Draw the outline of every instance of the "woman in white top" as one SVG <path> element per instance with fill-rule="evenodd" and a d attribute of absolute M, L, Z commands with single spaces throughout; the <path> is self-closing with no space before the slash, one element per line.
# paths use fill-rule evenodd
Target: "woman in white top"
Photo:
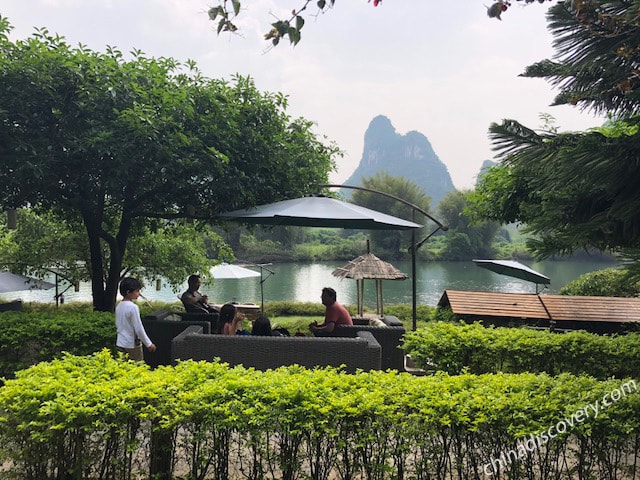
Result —
<path fill-rule="evenodd" d="M 123 299 L 117 306 L 115 312 L 115 318 L 117 333 L 116 346 L 118 350 L 126 354 L 131 360 L 138 361 L 144 361 L 142 347 L 143 343 L 150 352 L 154 352 L 156 347 L 149 338 L 142 323 L 140 316 L 139 308 L 134 302 L 140 295 L 140 291 L 142 287 L 141 283 L 138 279 L 131 277 L 127 277 L 121 281 L 119 289 Z"/>

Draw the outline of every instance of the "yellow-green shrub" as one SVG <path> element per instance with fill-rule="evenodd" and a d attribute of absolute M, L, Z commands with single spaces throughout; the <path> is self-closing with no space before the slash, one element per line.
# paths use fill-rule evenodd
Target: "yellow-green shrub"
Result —
<path fill-rule="evenodd" d="M 521 373 L 526 372 L 557 374 L 562 373 L 585 374 L 604 379 L 611 377 L 623 378 L 627 377 L 640 378 L 640 333 L 630 333 L 623 335 L 607 336 L 578 331 L 559 334 L 525 328 L 485 327 L 478 323 L 470 324 L 456 324 L 445 322 L 431 322 L 422 329 L 405 334 L 404 349 L 419 366 L 428 367 L 435 365 L 437 369 L 454 375 L 466 371 L 477 374 L 501 372 Z"/>
<path fill-rule="evenodd" d="M 501 374 L 415 377 L 405 374 L 378 371 L 349 375 L 334 369 L 309 370 L 293 366 L 265 372 L 205 362 L 190 362 L 149 370 L 146 366 L 115 359 L 106 351 L 87 357 L 68 356 L 21 371 L 0 389 L 0 442 L 3 462 L 11 461 L 10 476 L 26 479 L 81 478 L 128 479 L 158 475 L 164 478 L 319 478 L 480 478 L 493 458 L 570 417 L 574 425 L 521 459 L 503 466 L 509 478 L 530 478 L 533 471 L 542 472 L 542 478 L 579 476 L 587 479 L 605 470 L 618 479 L 622 474 L 637 475 L 640 400 L 633 381 L 606 381 L 568 375 Z M 607 407 L 578 420 L 576 414 L 615 392 L 625 392 Z M 164 471 L 152 461 L 165 453 Z"/>

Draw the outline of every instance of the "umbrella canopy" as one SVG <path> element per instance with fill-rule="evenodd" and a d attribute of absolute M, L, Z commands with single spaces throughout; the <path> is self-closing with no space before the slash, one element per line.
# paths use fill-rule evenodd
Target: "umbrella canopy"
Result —
<path fill-rule="evenodd" d="M 523 264 L 516 261 L 504 260 L 474 260 L 472 261 L 478 266 L 503 275 L 509 276 L 538 284 L 542 284 L 546 285 L 550 284 L 550 278 L 534 270 Z"/>
<path fill-rule="evenodd" d="M 377 313 L 383 317 L 382 280 L 405 280 L 408 276 L 391 264 L 382 260 L 371 253 L 368 253 L 350 261 L 342 267 L 336 268 L 331 275 L 341 278 L 347 278 L 356 279 L 357 283 L 357 299 L 358 303 L 357 310 L 359 315 L 363 316 L 364 290 L 364 279 L 375 279 L 376 287 Z"/>
<path fill-rule="evenodd" d="M 261 275 L 259 272 L 245 268 L 240 266 L 223 263 L 212 268 L 211 267 L 210 273 L 214 279 L 241 279 L 255 277 L 260 277 Z"/>
<path fill-rule="evenodd" d="M 3 270 L 0 274 L 0 293 L 4 293 L 38 289 L 46 290 L 54 287 L 55 285 L 51 283 L 33 278 L 11 273 Z"/>
<path fill-rule="evenodd" d="M 378 230 L 401 230 L 422 228 L 421 225 L 366 208 L 325 196 L 312 196 L 282 201 L 244 210 L 239 210 L 223 213 L 220 218 L 253 224 L 272 225 L 284 225 Z"/>

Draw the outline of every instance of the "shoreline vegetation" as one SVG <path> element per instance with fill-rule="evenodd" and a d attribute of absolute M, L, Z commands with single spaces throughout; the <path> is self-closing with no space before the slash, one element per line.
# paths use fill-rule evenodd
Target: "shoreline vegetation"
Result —
<path fill-rule="evenodd" d="M 368 236 L 362 232 L 340 229 L 296 227 L 295 232 L 289 227 L 275 227 L 268 231 L 258 230 L 251 232 L 246 231 L 238 236 L 232 237 L 220 232 L 233 249 L 236 257 L 254 263 L 320 262 L 327 261 L 347 261 L 367 253 Z M 534 261 L 534 256 L 527 250 L 526 239 L 515 226 L 508 226 L 501 231 L 487 250 L 485 257 L 506 260 Z M 417 260 L 422 261 L 467 261 L 479 257 L 471 252 L 453 252 L 448 246 L 445 234 L 437 234 L 427 242 L 417 253 Z M 610 262 L 615 257 L 611 254 L 592 251 L 577 251 L 571 256 L 550 258 L 554 260 L 566 259 Z M 385 250 L 372 242 L 370 249 L 376 256 L 391 260 L 405 258 L 407 254 L 405 249 L 396 252 Z"/>

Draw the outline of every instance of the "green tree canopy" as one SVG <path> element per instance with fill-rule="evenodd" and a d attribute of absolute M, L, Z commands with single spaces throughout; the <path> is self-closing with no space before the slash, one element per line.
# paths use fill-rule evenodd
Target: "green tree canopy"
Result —
<path fill-rule="evenodd" d="M 570 103 L 598 112 L 608 112 L 615 117 L 604 126 L 585 132 L 558 133 L 554 128 L 537 132 L 513 120 L 491 125 L 490 136 L 502 162 L 481 178 L 478 184 L 474 212 L 480 217 L 505 223 L 518 222 L 526 224 L 526 231 L 535 235 L 537 239 L 529 241 L 529 246 L 538 257 L 548 257 L 558 253 L 570 253 L 577 249 L 594 247 L 601 250 L 637 248 L 640 242 L 640 146 L 638 107 L 640 80 L 636 83 L 638 61 L 640 57 L 640 26 L 637 21 L 640 1 L 588 1 L 560 2 L 550 9 L 548 18 L 558 56 L 556 61 L 545 60 L 527 69 L 526 76 L 547 78 L 561 90 L 555 103 Z"/>
<path fill-rule="evenodd" d="M 19 271 L 40 277 L 57 272 L 62 278 L 71 283 L 91 280 L 90 259 L 86 233 L 79 222 L 71 222 L 51 212 L 36 213 L 29 209 L 19 209 L 16 229 L 8 229 L 4 222 L 0 220 L 0 268 Z M 153 229 L 149 223 L 142 225 L 131 232 L 122 265 L 122 275 L 130 275 L 152 282 L 161 277 L 172 286 L 177 289 L 192 272 L 202 272 L 206 276 L 212 258 L 230 262 L 233 258 L 233 253 L 219 235 L 190 223 L 156 220 Z M 107 244 L 103 243 L 103 258 L 108 259 L 110 254 Z"/>
<path fill-rule="evenodd" d="M 500 223 L 493 221 L 485 221 L 473 222 L 470 216 L 465 212 L 472 192 L 468 191 L 451 191 L 438 203 L 439 218 L 450 228 L 445 238 L 445 250 L 441 255 L 450 260 L 467 260 L 475 258 L 489 258 L 493 256 L 494 250 L 492 246 L 495 237 L 500 227 Z"/>
<path fill-rule="evenodd" d="M 0 204 L 7 208 L 30 207 L 39 212 L 50 211 L 72 223 L 79 222 L 87 235 L 94 306 L 100 310 L 112 310 L 131 233 L 156 228 L 158 219 L 170 221 L 186 217 L 209 221 L 223 211 L 299 196 L 311 190 L 313 185 L 326 181 L 338 150 L 314 137 L 311 122 L 301 119 L 292 120 L 286 113 L 287 101 L 284 95 L 258 92 L 250 78 L 237 77 L 231 83 L 202 76 L 193 63 L 181 64 L 172 58 L 147 58 L 137 50 L 129 61 L 114 47 L 101 54 L 80 46 L 72 49 L 62 38 L 41 30 L 26 40 L 9 41 L 10 25 L 6 19 L 0 19 L 0 140 Z"/>
<path fill-rule="evenodd" d="M 584 274 L 562 287 L 559 293 L 563 295 L 594 296 L 635 297 L 640 294 L 640 284 L 631 280 L 628 272 L 623 269 L 608 268 Z"/>
<path fill-rule="evenodd" d="M 362 178 L 362 186 L 366 188 L 392 195 L 418 207 L 429 213 L 431 199 L 420 186 L 402 177 L 394 177 L 385 172 L 381 172 L 372 177 Z M 390 215 L 419 223 L 426 221 L 421 215 L 417 215 L 414 221 L 412 208 L 407 205 L 384 196 L 361 190 L 354 190 L 352 197 L 352 202 L 358 205 Z M 381 250 L 393 258 L 398 257 L 401 253 L 403 242 L 407 245 L 410 234 L 406 232 L 396 231 L 372 231 L 370 235 L 374 247 Z"/>

